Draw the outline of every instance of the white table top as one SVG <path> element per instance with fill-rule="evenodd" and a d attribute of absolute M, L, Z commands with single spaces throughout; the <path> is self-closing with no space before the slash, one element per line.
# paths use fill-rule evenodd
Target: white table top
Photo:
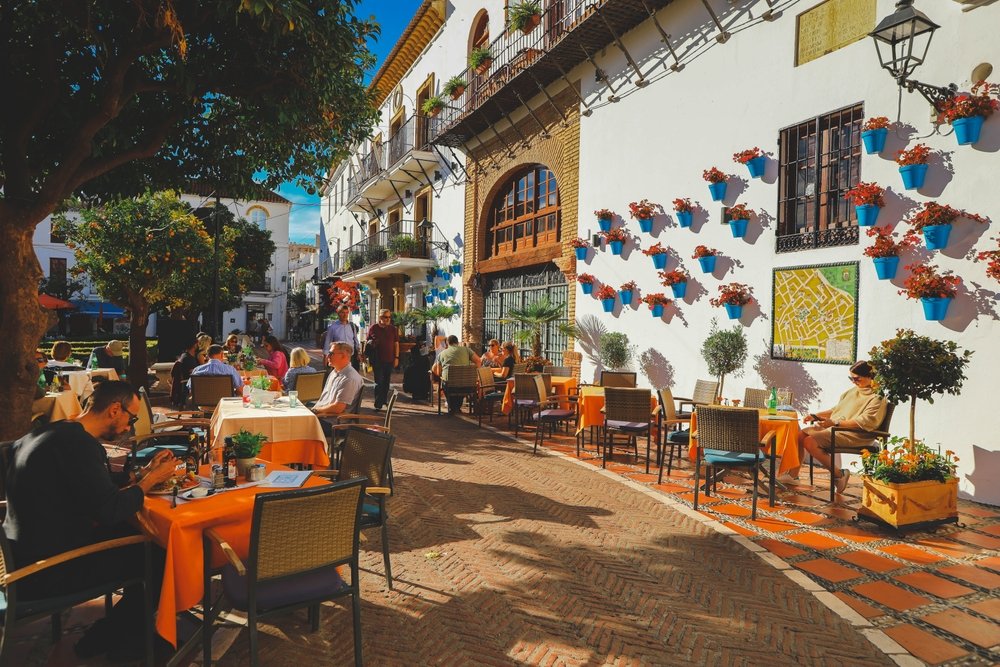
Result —
<path fill-rule="evenodd" d="M 314 440 L 325 441 L 325 436 L 317 416 L 311 410 L 301 405 L 290 409 L 287 398 L 280 399 L 277 405 L 258 408 L 251 406 L 243 408 L 242 399 L 237 397 L 232 399 L 222 399 L 216 407 L 211 421 L 212 447 L 222 446 L 224 437 L 235 434 L 244 428 L 254 433 L 263 433 L 269 442 L 278 442 L 288 440 Z"/>

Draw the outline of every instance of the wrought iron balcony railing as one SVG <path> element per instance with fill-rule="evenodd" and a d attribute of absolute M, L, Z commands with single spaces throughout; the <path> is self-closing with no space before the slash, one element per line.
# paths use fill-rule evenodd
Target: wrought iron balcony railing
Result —
<path fill-rule="evenodd" d="M 432 237 L 419 228 L 421 221 L 403 220 L 383 228 L 359 242 L 335 254 L 332 258 L 333 273 L 343 273 L 356 271 L 367 266 L 378 264 L 393 259 L 407 257 L 421 259 L 431 259 Z"/>

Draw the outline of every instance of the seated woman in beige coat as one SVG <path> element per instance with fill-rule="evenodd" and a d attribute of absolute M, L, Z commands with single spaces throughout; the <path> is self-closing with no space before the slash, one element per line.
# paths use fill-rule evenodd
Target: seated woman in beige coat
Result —
<path fill-rule="evenodd" d="M 800 431 L 798 441 L 801 461 L 803 449 L 807 450 L 814 459 L 828 469 L 832 467 L 830 457 L 824 450 L 830 447 L 832 427 L 852 429 L 875 430 L 881 423 L 886 413 L 886 401 L 873 390 L 873 369 L 867 361 L 860 361 L 849 368 L 849 379 L 855 385 L 843 393 L 834 408 L 810 414 L 805 420 L 813 425 Z M 857 433 L 838 432 L 837 441 L 854 448 L 870 444 L 874 440 Z M 844 493 L 850 474 L 846 468 L 835 472 L 837 493 Z M 799 468 L 789 471 L 786 481 L 793 481 L 797 479 Z"/>

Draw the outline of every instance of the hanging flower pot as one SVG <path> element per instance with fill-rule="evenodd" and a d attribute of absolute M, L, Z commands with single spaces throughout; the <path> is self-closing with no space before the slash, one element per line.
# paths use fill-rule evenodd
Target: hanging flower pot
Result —
<path fill-rule="evenodd" d="M 435 276 L 439 278 L 443 277 L 444 272 L 442 268 L 434 268 Z"/>
<path fill-rule="evenodd" d="M 456 291 L 454 287 L 449 286 L 445 290 L 447 297 L 451 298 L 455 296 Z"/>
<path fill-rule="evenodd" d="M 452 264 L 451 269 L 451 273 L 454 275 L 461 275 L 461 265 L 456 263 L 457 264 Z"/>
<path fill-rule="evenodd" d="M 426 305 L 430 305 L 433 304 L 434 298 L 432 295 L 429 294 L 424 296 L 424 300 Z"/>
<path fill-rule="evenodd" d="M 690 211 L 678 211 L 674 213 L 678 223 L 681 228 L 686 228 L 690 227 L 693 221 L 693 213 Z"/>
<path fill-rule="evenodd" d="M 879 257 L 873 258 L 873 261 L 878 279 L 881 280 L 890 280 L 895 278 L 899 263 L 899 256 L 890 256 L 888 257 Z"/>
<path fill-rule="evenodd" d="M 624 307 L 630 305 L 633 299 L 633 291 L 629 290 L 620 290 L 619 294 Z"/>
<path fill-rule="evenodd" d="M 616 290 L 612 287 L 608 285 L 602 285 L 597 293 L 597 298 L 601 301 L 604 312 L 613 312 L 616 300 L 617 294 Z"/>
<path fill-rule="evenodd" d="M 576 259 L 579 261 L 583 261 L 586 260 L 588 251 L 587 247 L 575 247 L 574 250 Z"/>
<path fill-rule="evenodd" d="M 938 297 L 925 297 L 920 299 L 924 310 L 925 319 L 929 321 L 940 321 L 945 319 L 949 304 L 953 299 L 949 297 L 940 298 Z"/>
<path fill-rule="evenodd" d="M 708 182 L 712 201 L 721 201 L 725 198 L 728 175 L 723 172 L 716 167 L 711 168 L 703 171 L 703 179 Z"/>
<path fill-rule="evenodd" d="M 743 305 L 737 305 L 726 303 L 725 302 L 724 306 L 728 316 L 729 320 L 738 320 L 742 315 Z"/>
<path fill-rule="evenodd" d="M 902 177 L 904 189 L 909 190 L 916 190 L 924 186 L 929 165 L 925 164 L 915 164 L 900 166 L 899 171 Z"/>
<path fill-rule="evenodd" d="M 724 182 L 709 183 L 710 194 L 712 201 L 721 201 L 725 198 L 727 189 L 727 182 L 723 181 Z"/>
<path fill-rule="evenodd" d="M 734 219 L 729 221 L 729 223 L 733 237 L 737 238 L 741 238 L 745 237 L 749 220 L 747 219 Z"/>
<path fill-rule="evenodd" d="M 947 246 L 952 226 L 951 224 L 942 224 L 938 225 L 932 225 L 924 226 L 921 230 L 924 235 L 925 244 L 928 249 L 935 250 L 943 249 Z"/>
<path fill-rule="evenodd" d="M 884 149 L 888 133 L 888 128 L 880 128 L 862 132 L 861 136 L 866 154 L 872 155 L 881 153 Z"/>
<path fill-rule="evenodd" d="M 979 141 L 980 136 L 985 117 L 981 116 L 974 116 L 965 118 L 958 118 L 951 122 L 954 129 L 954 133 L 959 145 L 968 145 L 973 144 Z"/>
<path fill-rule="evenodd" d="M 703 273 L 713 273 L 715 269 L 716 261 L 716 256 L 714 255 L 697 258 Z"/>
<path fill-rule="evenodd" d="M 859 227 L 869 227 L 875 225 L 881 209 L 880 207 L 872 204 L 866 204 L 864 205 L 856 206 L 855 209 Z"/>
<path fill-rule="evenodd" d="M 612 220 L 609 216 L 606 218 L 599 218 L 598 221 L 600 231 L 606 232 L 611 230 Z"/>
<path fill-rule="evenodd" d="M 603 310 L 604 312 L 609 313 L 613 312 L 615 305 L 615 301 L 614 297 L 609 299 L 601 299 Z"/>
<path fill-rule="evenodd" d="M 652 233 L 652 224 L 654 216 L 658 213 L 662 213 L 663 209 L 661 205 L 644 198 L 637 202 L 628 203 L 630 216 L 638 221 L 641 231 L 645 233 Z"/>
<path fill-rule="evenodd" d="M 441 276 L 443 280 L 448 281 L 450 281 L 452 276 L 450 272 L 446 271 L 444 271 Z"/>
<path fill-rule="evenodd" d="M 432 287 L 431 290 L 431 294 L 434 298 L 435 297 L 439 296 L 439 291 L 440 291 L 438 287 Z"/>
<path fill-rule="evenodd" d="M 655 318 L 659 318 L 663 316 L 664 310 L 664 306 L 661 304 L 655 304 L 651 309 L 652 316 Z"/>
<path fill-rule="evenodd" d="M 652 232 L 652 218 L 639 218 L 638 220 L 641 232 L 648 233 Z"/>
<path fill-rule="evenodd" d="M 674 299 L 682 299 L 685 297 L 686 293 L 687 282 L 680 282 L 669 285 L 671 289 Z"/>
<path fill-rule="evenodd" d="M 668 257 L 667 253 L 662 253 L 658 254 L 650 255 L 655 269 L 660 270 L 665 270 Z"/>
<path fill-rule="evenodd" d="M 593 292 L 593 283 L 581 283 L 582 290 L 585 295 L 591 295 Z"/>
<path fill-rule="evenodd" d="M 755 179 L 763 177 L 766 167 L 766 157 L 762 155 L 751 159 L 745 163 L 750 175 L 750 177 Z"/>
<path fill-rule="evenodd" d="M 609 244 L 613 255 L 621 255 L 623 250 L 624 242 L 612 240 Z"/>

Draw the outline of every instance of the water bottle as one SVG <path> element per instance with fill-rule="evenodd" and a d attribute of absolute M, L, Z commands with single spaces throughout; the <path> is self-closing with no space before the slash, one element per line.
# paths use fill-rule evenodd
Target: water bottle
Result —
<path fill-rule="evenodd" d="M 247 409 L 250 405 L 251 399 L 251 389 L 248 384 L 244 384 L 242 388 L 242 407 Z"/>
<path fill-rule="evenodd" d="M 98 362 L 96 353 L 92 353 L 90 360 L 90 370 L 94 370 L 98 369 Z"/>
<path fill-rule="evenodd" d="M 776 387 L 771 386 L 771 393 L 767 403 L 767 414 L 772 415 L 777 415 L 777 406 L 778 404 Z"/>

